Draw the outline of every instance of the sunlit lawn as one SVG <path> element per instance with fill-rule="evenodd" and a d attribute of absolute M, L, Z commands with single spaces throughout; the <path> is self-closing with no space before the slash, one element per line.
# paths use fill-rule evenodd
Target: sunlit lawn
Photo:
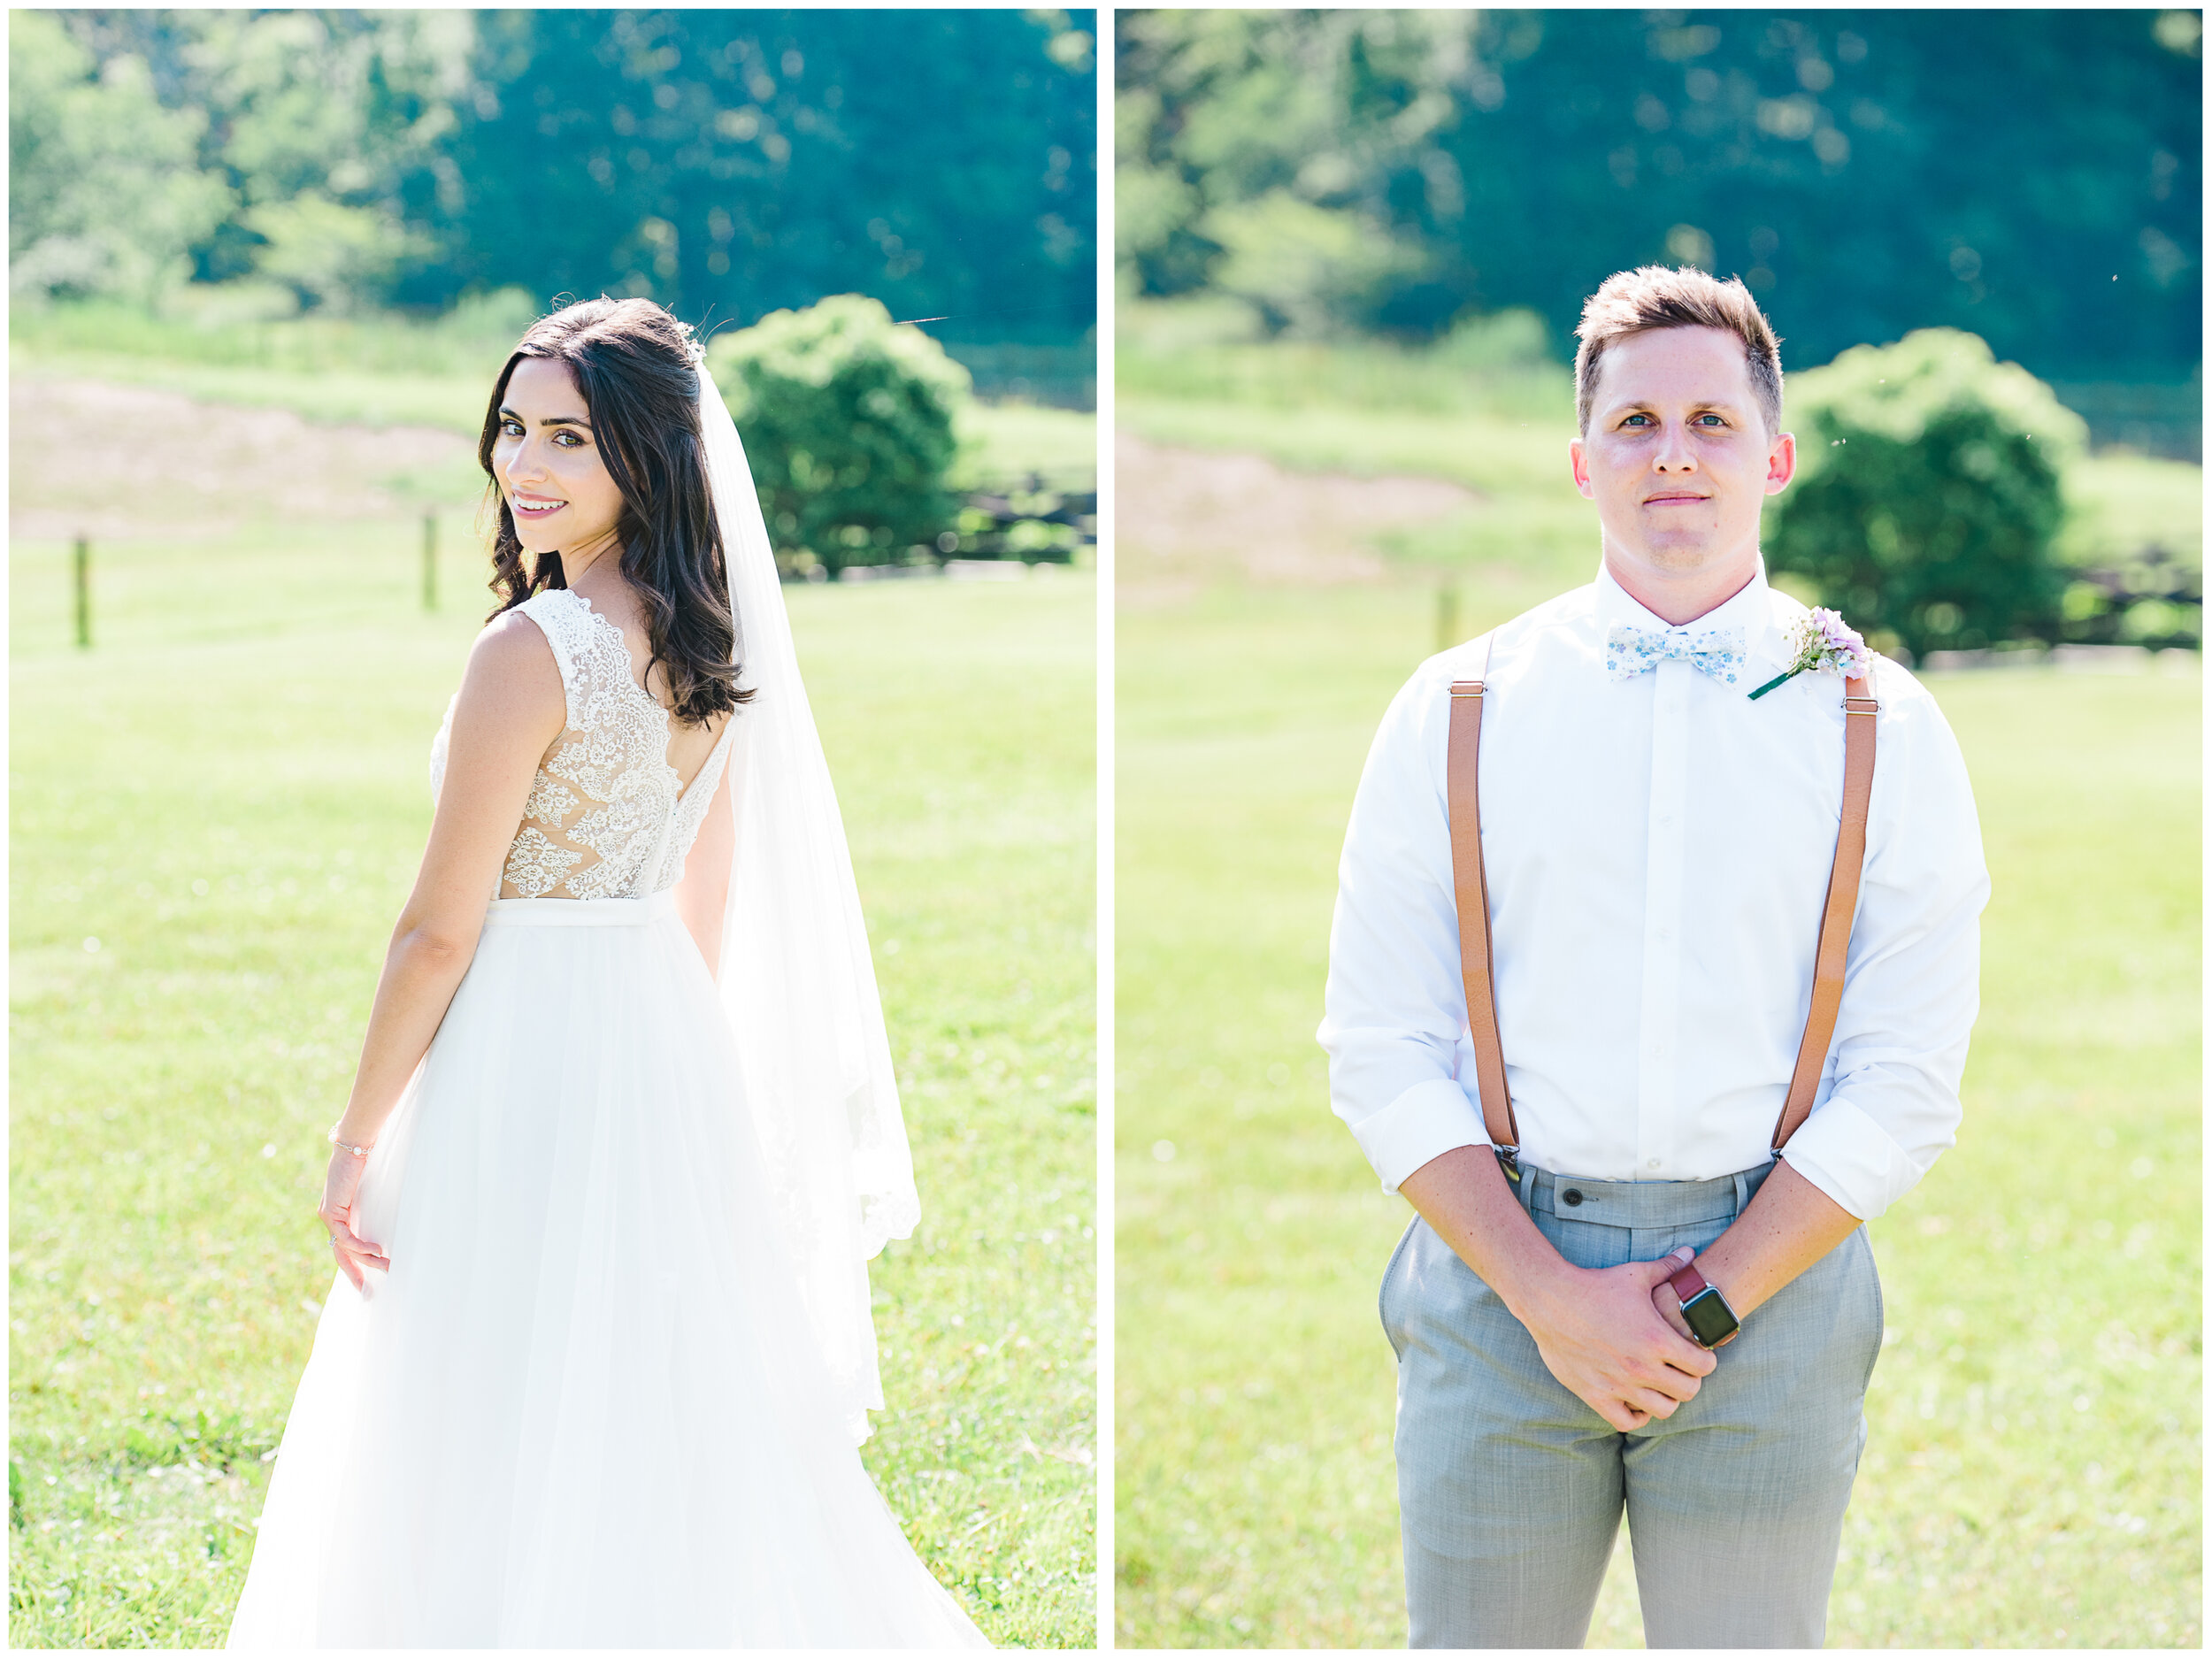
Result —
<path fill-rule="evenodd" d="M 1355 415 L 1325 403 L 1165 397 L 1140 389 L 1118 394 L 1116 414 L 1122 428 L 1158 442 L 1260 454 L 1294 470 L 1339 472 L 1362 476 L 1408 474 L 1448 480 L 1481 494 L 1483 503 L 1435 522 L 1380 537 L 1382 545 L 1413 565 L 1447 571 L 1490 563 L 1558 571 L 1566 585 L 1586 580 L 1594 562 L 1589 508 L 1568 486 L 1567 443 L 1576 434 L 1571 389 L 1534 385 L 1497 407 L 1362 409 Z M 2203 469 L 2185 463 L 2115 452 L 2080 458 L 2064 480 L 2070 513 L 2057 548 L 2069 562 L 2091 565 L 2122 561 L 2147 542 L 2159 543 L 2178 560 L 2201 562 Z"/>
<path fill-rule="evenodd" d="M 481 373 L 393 373 L 336 368 L 325 371 L 196 363 L 162 357 L 45 349 L 18 343 L 12 351 L 12 371 L 17 378 L 84 378 L 146 387 L 219 403 L 286 408 L 317 421 L 421 425 L 448 429 L 472 439 L 480 432 L 493 378 L 503 358 L 494 355 Z M 962 488 L 1010 481 L 1035 471 L 1058 487 L 1083 491 L 1096 487 L 1096 425 L 1093 413 L 1027 403 L 974 402 L 958 411 L 957 430 L 964 449 L 954 480 Z M 468 499 L 480 485 L 481 475 L 465 463 L 448 474 L 414 480 L 415 493 L 439 500 Z"/>
<path fill-rule="evenodd" d="M 409 526 L 255 530 L 227 544 L 101 547 L 96 649 L 70 648 L 63 549 L 18 544 L 12 563 L 12 1011 L 10 1639 L 18 1646 L 219 1645 L 240 1586 L 274 1447 L 331 1278 L 312 1213 L 328 1125 L 342 1106 L 383 944 L 427 826 L 426 748 L 481 610 L 472 580 L 434 617 L 420 613 Z M 794 622 L 847 820 L 882 981 L 925 1209 L 921 1228 L 873 1269 L 888 1405 L 864 1455 L 916 1546 L 999 1644 L 1087 1646 L 1094 1638 L 1093 580 L 1057 572 L 1015 584 L 914 582 L 791 592 Z"/>
<path fill-rule="evenodd" d="M 1832 1646 L 2195 1646 L 2200 1643 L 2199 700 L 2196 673 L 2106 678 L 2028 671 L 1933 681 L 1972 769 L 1995 892 L 1985 922 L 1983 991 L 1958 1147 L 1872 1230 L 1888 1300 L 1888 1341 L 1868 1405 L 1870 1430 L 1832 1600 Z M 1125 1646 L 1387 1646 L 1405 1640 L 1391 1448 L 1393 1367 L 1373 1308 L 1377 1281 L 1408 1211 L 1381 1194 L 1351 1137 L 1329 1113 L 1317 1024 L 1340 837 L 1368 741 L 1390 695 L 1435 643 L 1433 599 L 1411 585 L 1310 592 L 1224 589 L 1172 606 L 1133 595 L 1118 620 L 1118 1640 Z M 1540 560 L 1467 582 L 1469 633 L 1563 586 Z M 1624 1545 L 1602 1596 L 1592 1645 L 1641 1643 Z M 1595 555 L 1578 552 L 1563 580 L 1584 580 Z"/>

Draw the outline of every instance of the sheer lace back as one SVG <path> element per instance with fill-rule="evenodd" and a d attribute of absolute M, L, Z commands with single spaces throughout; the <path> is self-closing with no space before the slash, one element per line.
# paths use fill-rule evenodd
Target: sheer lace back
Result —
<path fill-rule="evenodd" d="M 621 630 L 573 591 L 549 588 L 517 607 L 544 633 L 560 671 L 567 706 L 567 728 L 537 770 L 518 832 L 509 850 L 498 897 L 590 899 L 644 896 L 675 886 L 728 758 L 735 718 L 728 718 L 711 751 L 687 786 L 669 762 L 670 714 L 637 680 Z M 434 797 L 442 788 L 452 711 L 450 704 L 431 755 Z"/>

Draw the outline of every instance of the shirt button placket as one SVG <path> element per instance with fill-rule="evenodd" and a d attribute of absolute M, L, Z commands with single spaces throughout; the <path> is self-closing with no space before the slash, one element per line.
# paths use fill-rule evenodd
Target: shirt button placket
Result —
<path fill-rule="evenodd" d="M 1656 667 L 1652 730 L 1639 1057 L 1640 1093 L 1635 1148 L 1636 1174 L 1647 1178 L 1665 1175 L 1672 1166 L 1678 1066 L 1677 1035 L 1681 963 L 1680 913 L 1684 853 L 1686 841 L 1686 721 L 1696 669 L 1687 662 L 1666 660 Z"/>

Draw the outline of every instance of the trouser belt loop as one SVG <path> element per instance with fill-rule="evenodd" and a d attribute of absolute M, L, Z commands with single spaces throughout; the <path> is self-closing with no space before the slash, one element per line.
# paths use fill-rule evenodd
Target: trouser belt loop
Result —
<path fill-rule="evenodd" d="M 1734 1215 L 1740 1217 L 1747 1204 L 1749 1197 L 1749 1183 L 1746 1171 L 1738 1171 L 1732 1176 L 1735 1201 Z"/>

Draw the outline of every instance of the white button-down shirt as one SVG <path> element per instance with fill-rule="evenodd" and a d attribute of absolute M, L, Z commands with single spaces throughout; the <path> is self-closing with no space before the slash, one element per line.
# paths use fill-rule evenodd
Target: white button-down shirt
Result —
<path fill-rule="evenodd" d="M 1498 1018 L 1523 1162 L 1559 1173 L 1616 1180 L 1703 1180 L 1765 1163 L 1804 1029 L 1843 794 L 1842 680 L 1807 672 L 1754 702 L 1747 693 L 1786 668 L 1789 635 L 1805 607 L 1768 586 L 1763 566 L 1746 588 L 1684 632 L 1742 626 L 1749 658 L 1737 685 L 1718 684 L 1687 660 L 1668 659 L 1622 683 L 1607 679 L 1605 640 L 1614 624 L 1666 628 L 1607 575 L 1425 663 L 1393 702 L 1373 741 L 1355 802 L 1341 858 L 1321 1042 L 1330 1054 L 1332 1099 L 1388 1190 L 1444 1151 L 1486 1143 L 1464 1002 L 1449 841 L 1446 764 L 1451 680 L 1486 679 L 1480 758 L 1481 838 L 1491 899 Z M 1874 1217 L 1915 1184 L 1955 1137 L 1960 1079 L 1978 1004 L 1978 916 L 1989 892 L 1975 810 L 1962 755 L 1932 695 L 1894 662 L 1879 660 L 1870 689 L 1880 703 L 1867 847 L 1840 1009 L 1814 1109 L 1784 1153 L 1792 1166 L 1855 1217 Z"/>

